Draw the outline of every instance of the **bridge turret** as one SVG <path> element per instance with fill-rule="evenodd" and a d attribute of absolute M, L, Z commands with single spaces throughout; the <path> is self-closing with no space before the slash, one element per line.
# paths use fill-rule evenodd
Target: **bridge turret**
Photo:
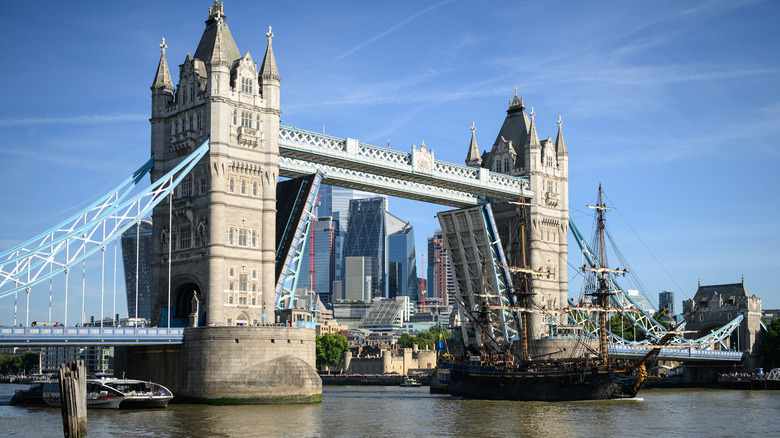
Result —
<path fill-rule="evenodd" d="M 479 168 L 482 164 L 482 159 L 479 154 L 479 148 L 478 148 L 475 136 L 475 125 L 473 122 L 471 128 L 471 139 L 467 156 L 465 161 L 467 166 Z"/>
<path fill-rule="evenodd" d="M 562 174 L 568 176 L 568 156 L 569 156 L 563 136 L 562 131 L 562 119 L 560 115 L 557 122 L 558 126 L 558 131 L 555 143 L 556 156 L 558 163 L 558 167 Z"/>
<path fill-rule="evenodd" d="M 228 50 L 226 49 L 223 35 L 224 21 L 224 16 L 218 14 L 215 18 L 211 18 L 206 22 L 212 21 L 216 22 L 210 25 L 214 27 L 213 45 L 211 48 L 211 53 L 207 57 L 206 62 L 209 80 L 209 86 L 208 91 L 210 96 L 216 96 L 228 94 L 231 88 L 230 78 L 231 76 L 231 65 L 233 60 L 228 54 Z M 203 40 L 210 34 L 208 26 L 197 50 L 200 51 Z M 238 49 L 233 42 L 233 48 Z"/>
<path fill-rule="evenodd" d="M 272 39 L 274 36 L 270 25 L 266 34 L 268 42 L 266 51 L 261 66 L 259 74 L 262 95 L 266 102 L 268 107 L 279 110 L 280 106 L 280 85 L 281 79 L 278 70 L 272 46 Z"/>
<path fill-rule="evenodd" d="M 166 106 L 172 104 L 175 90 L 166 58 L 165 53 L 167 46 L 165 42 L 165 38 L 162 38 L 162 42 L 159 46 L 161 49 L 161 55 L 153 83 L 151 87 L 152 93 L 152 118 L 158 118 L 163 116 Z"/>
<path fill-rule="evenodd" d="M 525 144 L 526 164 L 528 170 L 532 171 L 539 168 L 541 163 L 541 152 L 542 148 L 535 125 L 535 113 L 533 108 L 531 108 L 530 116 L 531 116 L 529 129 Z"/>

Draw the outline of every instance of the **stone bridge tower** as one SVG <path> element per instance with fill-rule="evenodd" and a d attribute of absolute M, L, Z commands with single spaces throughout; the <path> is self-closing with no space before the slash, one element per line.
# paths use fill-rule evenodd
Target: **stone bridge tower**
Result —
<path fill-rule="evenodd" d="M 745 352 L 744 364 L 746 368 L 751 369 L 759 366 L 760 358 L 758 349 L 761 341 L 761 299 L 748 293 L 743 283 L 699 286 L 693 299 L 683 301 L 683 314 L 687 315 L 697 307 L 698 311 L 686 324 L 685 330 L 694 333 L 687 333 L 686 337 L 694 339 L 704 336 L 728 323 L 742 313 L 744 319 L 728 340 L 729 346 Z"/>
<path fill-rule="evenodd" d="M 259 70 L 250 53 L 241 54 L 227 25 L 222 5 L 215 2 L 209 13 L 204 31 L 193 56 L 188 53 L 180 67 L 178 85 L 174 87 L 166 58 L 164 38 L 161 45 L 162 53 L 152 86 L 151 149 L 155 162 L 151 177 L 154 182 L 206 140 L 210 138 L 210 151 L 176 189 L 172 204 L 161 202 L 153 211 L 152 319 L 154 324 L 167 325 L 168 305 L 168 249 L 172 248 L 170 282 L 171 325 L 242 325 L 273 321 L 274 300 L 276 187 L 278 175 L 278 139 L 280 112 L 280 79 L 272 47 L 273 35 L 268 27 L 266 51 Z M 173 210 L 169 225 L 169 208 Z"/>
<path fill-rule="evenodd" d="M 550 137 L 540 141 L 535 124 L 533 108 L 528 115 L 522 98 L 518 98 L 515 88 L 515 96 L 509 103 L 506 117 L 491 150 L 480 155 L 472 126 L 472 136 L 465 164 L 471 167 L 483 167 L 495 172 L 528 178 L 535 197 L 526 208 L 528 223 L 526 239 L 526 259 L 530 268 L 550 273 L 533 279 L 532 288 L 535 294 L 533 301 L 537 306 L 549 309 L 559 309 L 567 306 L 568 288 L 567 265 L 567 240 L 569 211 L 568 202 L 568 153 L 563 137 L 560 117 L 555 143 Z M 500 238 L 509 263 L 516 266 L 521 266 L 518 230 L 518 207 L 505 201 L 491 201 Z M 529 331 L 535 335 L 549 334 L 549 329 L 542 317 L 535 314 L 529 324 Z"/>

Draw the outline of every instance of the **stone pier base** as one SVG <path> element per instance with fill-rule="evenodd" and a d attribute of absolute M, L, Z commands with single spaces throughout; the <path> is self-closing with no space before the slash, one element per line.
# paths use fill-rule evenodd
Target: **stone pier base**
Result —
<path fill-rule="evenodd" d="M 315 367 L 315 335 L 312 329 L 286 327 L 195 327 L 185 329 L 184 345 L 123 347 L 115 348 L 115 375 L 161 383 L 175 394 L 174 402 L 184 402 L 218 404 L 304 403 L 321 402 L 322 384 Z"/>

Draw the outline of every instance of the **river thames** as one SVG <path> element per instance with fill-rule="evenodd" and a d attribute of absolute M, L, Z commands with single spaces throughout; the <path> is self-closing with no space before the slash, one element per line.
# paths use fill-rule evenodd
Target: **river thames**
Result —
<path fill-rule="evenodd" d="M 446 395 L 430 395 L 427 387 L 413 388 L 366 386 L 324 386 L 322 405 L 296 405 L 213 406 L 172 404 L 161 410 L 88 410 L 88 435 L 94 437 L 134 437 L 138 436 L 175 437 L 420 437 L 440 436 L 479 437 L 529 436 L 534 437 L 601 437 L 606 436 L 657 437 L 666 436 L 717 437 L 780 436 L 780 391 L 705 390 L 701 389 L 651 389 L 642 391 L 636 400 L 555 403 L 483 401 L 457 399 Z M 62 423 L 59 409 L 9 406 L 8 400 L 15 390 L 28 385 L 0 384 L 0 435 L 7 437 L 62 437 Z"/>

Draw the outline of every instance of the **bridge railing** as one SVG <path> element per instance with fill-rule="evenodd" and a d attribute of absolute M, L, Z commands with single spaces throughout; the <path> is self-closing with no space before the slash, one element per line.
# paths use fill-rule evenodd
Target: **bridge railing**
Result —
<path fill-rule="evenodd" d="M 724 350 L 714 350 L 691 347 L 663 347 L 658 357 L 660 358 L 677 359 L 704 360 L 714 360 L 741 361 L 744 352 Z M 609 354 L 618 356 L 631 357 L 642 357 L 652 349 L 652 347 L 646 346 L 635 346 L 620 344 L 608 344 L 608 350 Z"/>
<path fill-rule="evenodd" d="M 65 344 L 69 343 L 74 345 L 103 343 L 107 345 L 134 343 L 142 344 L 163 343 L 182 343 L 184 335 L 184 328 L 132 327 L 63 327 L 47 326 L 45 327 L 0 327 L 0 345 L 39 344 Z"/>
<path fill-rule="evenodd" d="M 416 174 L 424 173 L 431 178 L 467 186 L 481 186 L 498 188 L 502 191 L 519 195 L 521 186 L 525 185 L 526 196 L 532 196 L 527 179 L 493 172 L 487 169 L 477 169 L 466 166 L 433 159 L 429 170 L 414 170 L 413 154 L 367 144 L 348 138 L 339 138 L 287 126 L 280 126 L 279 136 L 280 146 L 301 152 L 349 161 L 359 160 L 365 165 L 378 167 L 383 169 Z M 421 149 L 412 152 L 426 153 Z"/>

